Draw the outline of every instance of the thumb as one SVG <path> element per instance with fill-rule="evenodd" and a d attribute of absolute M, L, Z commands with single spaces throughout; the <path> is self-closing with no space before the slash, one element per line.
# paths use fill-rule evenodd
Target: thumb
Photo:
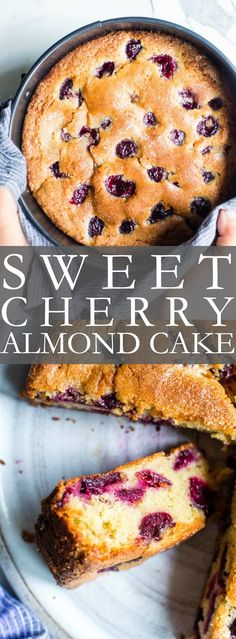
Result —
<path fill-rule="evenodd" d="M 232 208 L 228 208 L 220 209 L 217 224 L 217 229 L 219 236 L 216 243 L 217 246 L 236 246 L 236 208 L 230 207 Z"/>

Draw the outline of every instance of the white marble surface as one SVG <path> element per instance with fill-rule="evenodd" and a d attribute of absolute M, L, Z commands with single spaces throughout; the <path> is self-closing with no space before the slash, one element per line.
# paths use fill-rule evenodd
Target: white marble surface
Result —
<path fill-rule="evenodd" d="M 236 64 L 236 0 L 119 0 L 118 4 L 110 0 L 39 0 L 9 0 L 2 3 L 1 10 L 0 32 L 1 52 L 0 79 L 0 100 L 14 94 L 19 83 L 21 73 L 27 71 L 34 62 L 48 47 L 65 34 L 83 25 L 95 21 L 120 16 L 141 16 L 156 17 L 178 23 L 198 32 L 216 45 Z"/>

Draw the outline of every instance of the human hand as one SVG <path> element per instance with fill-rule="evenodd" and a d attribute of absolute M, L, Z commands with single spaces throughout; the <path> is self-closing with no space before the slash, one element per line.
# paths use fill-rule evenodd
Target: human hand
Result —
<path fill-rule="evenodd" d="M 216 243 L 217 246 L 236 246 L 236 208 L 230 208 L 230 209 L 225 206 L 224 208 L 220 209 L 217 224 L 217 229 L 219 236 Z"/>
<path fill-rule="evenodd" d="M 19 197 L 26 187 L 26 164 L 25 159 L 22 154 L 9 137 L 9 132 L 11 113 L 11 100 L 6 103 L 1 105 L 0 116 L 0 246 L 27 246 L 27 241 L 23 233 L 19 219 L 17 207 L 17 202 Z"/>
<path fill-rule="evenodd" d="M 11 193 L 8 188 L 4 186 L 0 186 L 0 246 L 27 246 L 28 244 L 23 233 L 20 223 L 17 210 L 17 205 Z"/>

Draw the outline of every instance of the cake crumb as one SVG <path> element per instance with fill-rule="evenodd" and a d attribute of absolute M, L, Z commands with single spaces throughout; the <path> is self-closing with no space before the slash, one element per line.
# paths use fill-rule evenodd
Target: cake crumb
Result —
<path fill-rule="evenodd" d="M 57 416 L 53 416 L 51 419 L 54 421 L 59 421 L 60 419 L 61 418 Z"/>
<path fill-rule="evenodd" d="M 34 534 L 24 529 L 23 529 L 21 533 L 22 539 L 27 543 L 33 543 L 35 542 L 35 538 Z"/>
<path fill-rule="evenodd" d="M 0 465 L 6 465 L 6 462 L 2 459 L 0 459 Z"/>

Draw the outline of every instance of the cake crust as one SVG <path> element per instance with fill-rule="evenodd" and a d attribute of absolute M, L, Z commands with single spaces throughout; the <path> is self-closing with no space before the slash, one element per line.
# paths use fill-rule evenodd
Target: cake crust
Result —
<path fill-rule="evenodd" d="M 221 384 L 217 376 L 218 368 L 201 365 L 188 366 L 182 365 L 122 365 L 118 367 L 111 365 L 40 365 L 31 367 L 26 386 L 25 396 L 32 401 L 37 403 L 62 405 L 75 408 L 86 408 L 108 412 L 118 415 L 125 415 L 135 421 L 139 419 L 146 421 L 170 420 L 174 425 L 182 425 L 207 431 L 212 435 L 228 443 L 236 440 L 236 411 L 225 386 Z M 69 394 L 65 395 L 69 388 Z"/>
<path fill-rule="evenodd" d="M 27 160 L 29 186 L 35 198 L 46 214 L 60 229 L 80 243 L 98 245 L 178 244 L 191 237 L 211 208 L 231 195 L 236 172 L 235 165 L 235 135 L 234 100 L 218 70 L 203 54 L 190 44 L 170 35 L 141 31 L 119 31 L 90 41 L 75 49 L 54 66 L 49 73 L 39 84 L 29 104 L 23 127 L 22 148 Z M 112 176 L 123 176 L 119 185 L 119 195 L 114 195 L 114 185 L 107 185 L 107 179 Z M 137 54 L 130 58 L 127 53 L 128 43 L 137 43 Z M 127 194 L 123 179 L 130 182 Z"/>

